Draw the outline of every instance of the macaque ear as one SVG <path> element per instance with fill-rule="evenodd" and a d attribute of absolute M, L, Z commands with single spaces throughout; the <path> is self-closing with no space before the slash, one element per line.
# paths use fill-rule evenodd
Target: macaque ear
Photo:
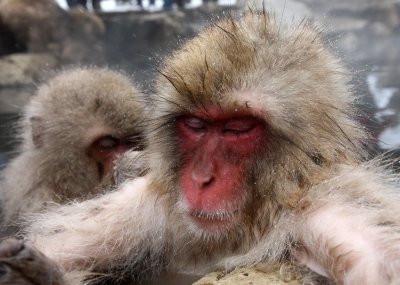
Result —
<path fill-rule="evenodd" d="M 40 148 L 43 146 L 44 142 L 44 129 L 43 120 L 42 118 L 38 116 L 34 116 L 29 119 L 30 120 L 31 130 L 32 139 L 33 143 L 36 148 Z"/>

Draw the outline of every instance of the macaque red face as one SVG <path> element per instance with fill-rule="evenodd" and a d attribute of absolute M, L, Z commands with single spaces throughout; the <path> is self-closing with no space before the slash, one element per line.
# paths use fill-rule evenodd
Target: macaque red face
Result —
<path fill-rule="evenodd" d="M 245 176 L 248 171 L 249 166 L 266 142 L 266 129 L 262 121 L 248 113 L 227 113 L 215 108 L 208 108 L 207 111 L 202 110 L 195 116 L 191 115 L 181 117 L 178 122 L 178 140 L 187 162 L 183 167 L 180 183 L 183 198 L 187 206 L 187 213 L 194 222 L 202 228 L 207 229 L 223 226 L 230 228 L 240 221 L 242 212 L 248 199 L 248 193 Z"/>
<path fill-rule="evenodd" d="M 98 138 L 89 146 L 88 151 L 89 156 L 93 158 L 98 164 L 99 172 L 101 177 L 111 172 L 114 166 L 114 163 L 118 156 L 123 154 L 129 150 L 142 150 L 142 145 L 139 141 L 140 135 L 136 134 L 137 135 L 133 134 L 129 137 L 120 137 L 109 135 L 101 136 Z"/>

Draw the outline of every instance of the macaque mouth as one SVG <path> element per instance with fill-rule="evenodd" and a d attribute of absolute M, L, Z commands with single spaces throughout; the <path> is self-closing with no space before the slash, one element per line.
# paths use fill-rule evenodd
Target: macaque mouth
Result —
<path fill-rule="evenodd" d="M 219 222 L 227 222 L 231 221 L 239 214 L 239 210 L 237 208 L 236 210 L 229 212 L 226 211 L 208 212 L 204 210 L 195 210 L 191 211 L 190 215 L 196 219 L 201 221 L 210 223 Z"/>

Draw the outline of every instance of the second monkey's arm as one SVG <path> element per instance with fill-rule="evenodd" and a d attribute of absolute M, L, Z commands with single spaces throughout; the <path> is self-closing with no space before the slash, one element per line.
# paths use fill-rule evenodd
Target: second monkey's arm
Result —
<path fill-rule="evenodd" d="M 89 270 L 93 268 L 101 269 L 110 265 L 112 260 L 120 260 L 129 257 L 132 263 L 141 261 L 148 252 L 148 248 L 163 247 L 156 242 L 162 243 L 165 227 L 165 217 L 157 200 L 147 190 L 147 178 L 139 178 L 122 184 L 117 191 L 106 194 L 96 199 L 61 207 L 57 210 L 34 217 L 36 219 L 28 229 L 28 236 L 31 243 L 48 257 L 54 260 L 67 271 L 78 270 Z"/>

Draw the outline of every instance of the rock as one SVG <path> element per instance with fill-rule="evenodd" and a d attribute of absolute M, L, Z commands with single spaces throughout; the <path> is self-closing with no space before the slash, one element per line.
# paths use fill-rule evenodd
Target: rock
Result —
<path fill-rule="evenodd" d="M 163 55 L 167 54 L 173 47 L 173 42 L 178 40 L 179 37 L 184 37 L 188 29 L 184 22 L 184 15 L 180 12 L 162 12 L 158 13 L 106 13 L 100 14 L 107 28 L 107 32 L 104 39 L 105 45 L 106 60 L 112 66 L 117 66 L 129 71 L 137 71 L 136 79 L 143 80 L 148 77 L 147 72 L 152 72 L 151 67 L 156 67 L 156 61 Z"/>
<path fill-rule="evenodd" d="M 278 21 L 282 21 L 290 24 L 291 22 L 295 21 L 300 21 L 304 19 L 312 16 L 312 12 L 310 8 L 302 1 L 294 0 L 287 0 L 283 1 L 257 1 L 255 5 L 256 7 L 260 8 L 264 7 L 268 10 L 273 12 Z M 242 8 L 247 9 L 247 5 Z"/>
<path fill-rule="evenodd" d="M 116 66 L 134 74 L 135 79 L 140 82 L 150 81 L 153 76 L 157 67 L 164 57 L 169 54 L 174 50 L 186 39 L 192 37 L 202 28 L 209 23 L 211 18 L 217 18 L 221 15 L 236 9 L 236 7 L 225 7 L 212 5 L 205 5 L 199 8 L 180 11 L 163 11 L 155 13 L 142 12 L 110 13 L 99 13 L 106 26 L 106 32 L 104 37 L 106 58 L 107 63 L 112 67 Z"/>
<path fill-rule="evenodd" d="M 54 0 L 2 0 L 0 3 L 0 31 L 5 33 L 1 36 L 6 38 L 0 41 L 0 54 L 7 54 L 7 48 L 9 53 L 13 53 L 17 51 L 24 50 L 35 53 L 42 52 L 47 52 L 51 53 L 57 57 L 63 62 L 68 63 L 76 63 L 80 62 L 91 63 L 103 63 L 101 38 L 105 30 L 104 24 L 99 17 L 92 13 L 76 9 L 67 11 L 58 6 Z"/>
<path fill-rule="evenodd" d="M 23 53 L 19 54 L 14 54 L 6 56 L 0 57 L 0 87 L 11 86 L 17 86 L 33 84 L 36 80 L 42 77 L 46 70 L 51 70 L 57 67 L 59 63 L 56 58 L 52 55 L 48 53 Z M 2 97 L 4 96 L 2 93 Z"/>
<path fill-rule="evenodd" d="M 367 19 L 349 18 L 345 17 L 347 18 L 340 18 L 340 20 L 330 19 L 331 22 L 327 24 L 327 27 L 326 32 L 331 33 L 329 32 L 338 33 L 345 33 L 351 31 L 360 30 L 364 29 L 367 25 L 368 23 Z"/>
<path fill-rule="evenodd" d="M 21 107 L 25 105 L 30 96 L 34 91 L 36 82 L 45 78 L 48 74 L 50 72 L 57 67 L 59 63 L 53 55 L 46 53 L 24 53 L 20 54 L 16 54 L 0 57 L 0 113 L 17 113 L 20 111 Z"/>
<path fill-rule="evenodd" d="M 207 275 L 192 285 L 264 285 L 298 285 L 303 284 L 300 272 L 297 268 L 289 265 L 282 265 L 284 266 L 267 269 L 258 266 L 255 268 L 239 268 L 227 274 L 220 272 L 214 272 Z"/>
<path fill-rule="evenodd" d="M 24 86 L 26 87 L 12 88 L 5 88 L 1 87 L 0 104 L 0 114 L 15 114 L 20 112 L 27 102 L 35 90 L 33 86 Z"/>

